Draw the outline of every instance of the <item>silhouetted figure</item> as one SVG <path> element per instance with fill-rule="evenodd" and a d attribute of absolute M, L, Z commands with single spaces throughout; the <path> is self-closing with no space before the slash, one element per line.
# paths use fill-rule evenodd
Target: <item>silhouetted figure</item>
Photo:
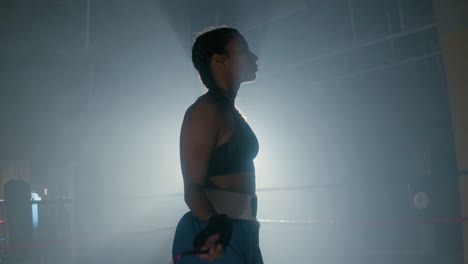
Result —
<path fill-rule="evenodd" d="M 186 111 L 180 133 L 180 157 L 184 186 L 184 199 L 190 210 L 180 220 L 176 229 L 172 252 L 174 261 L 178 264 L 191 263 L 206 263 L 210 260 L 217 260 L 216 263 L 261 264 L 263 260 L 259 246 L 259 231 L 260 225 L 256 217 L 257 203 L 255 192 L 255 169 L 253 161 L 259 150 L 257 138 L 244 118 L 235 108 L 235 98 L 242 83 L 255 80 L 256 76 L 258 57 L 250 51 L 247 42 L 237 29 L 222 27 L 203 32 L 197 38 L 192 49 L 192 61 L 208 91 L 197 99 Z"/>

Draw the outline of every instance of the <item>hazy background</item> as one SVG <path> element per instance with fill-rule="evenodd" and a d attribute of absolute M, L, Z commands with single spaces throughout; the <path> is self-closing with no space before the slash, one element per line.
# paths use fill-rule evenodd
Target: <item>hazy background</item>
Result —
<path fill-rule="evenodd" d="M 71 234 L 82 242 L 74 247 L 76 257 L 89 261 L 123 263 L 169 263 L 175 224 L 188 209 L 183 201 L 178 146 L 180 127 L 185 110 L 204 90 L 191 63 L 190 52 L 194 33 L 209 26 L 226 25 L 237 27 L 247 39 L 253 52 L 259 56 L 259 71 L 255 82 L 242 85 L 236 104 L 246 115 L 260 142 L 260 151 L 255 161 L 259 202 L 259 220 L 322 221 L 317 225 L 262 223 L 260 240 L 265 262 L 270 264 L 291 262 L 352 263 L 422 263 L 435 258 L 457 257 L 461 239 L 458 225 L 330 225 L 329 220 L 347 222 L 352 219 L 381 219 L 405 217 L 446 217 L 459 215 L 458 186 L 446 82 L 433 6 L 431 0 L 243 0 L 235 1 L 141 0 L 137 1 L 111 0 L 88 1 L 58 0 L 5 0 L 0 3 L 0 164 L 4 171 L 19 167 L 31 182 L 31 188 L 45 199 L 71 198 L 74 203 L 65 205 L 70 215 Z M 431 205 L 423 210 L 416 209 L 412 201 L 417 190 L 428 193 Z"/>

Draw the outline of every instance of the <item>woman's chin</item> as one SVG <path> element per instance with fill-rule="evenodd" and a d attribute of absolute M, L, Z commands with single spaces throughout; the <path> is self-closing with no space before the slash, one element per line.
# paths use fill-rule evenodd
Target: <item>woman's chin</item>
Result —
<path fill-rule="evenodd" d="M 246 78 L 245 82 L 251 82 L 255 80 L 256 80 L 256 76 L 257 78 L 256 73 L 257 72 L 254 73 Z"/>
<path fill-rule="evenodd" d="M 243 80 L 239 83 L 247 83 L 255 81 L 257 77 L 256 74 L 256 72 L 252 72 L 252 73 L 244 75 L 243 78 L 240 79 Z"/>

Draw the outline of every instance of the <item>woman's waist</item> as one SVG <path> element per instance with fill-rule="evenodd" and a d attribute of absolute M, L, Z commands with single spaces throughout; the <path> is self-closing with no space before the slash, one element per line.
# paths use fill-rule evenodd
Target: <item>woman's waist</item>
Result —
<path fill-rule="evenodd" d="M 204 190 L 207 197 L 218 213 L 227 214 L 230 218 L 249 220 L 256 220 L 257 212 L 257 198 L 256 194 L 242 193 L 216 189 L 205 188 Z"/>
<path fill-rule="evenodd" d="M 219 189 L 224 190 L 230 192 L 242 193 L 255 194 L 255 172 L 241 172 L 243 173 L 238 173 L 219 175 L 208 177 L 206 178 L 205 183 L 206 187 L 213 189 Z"/>

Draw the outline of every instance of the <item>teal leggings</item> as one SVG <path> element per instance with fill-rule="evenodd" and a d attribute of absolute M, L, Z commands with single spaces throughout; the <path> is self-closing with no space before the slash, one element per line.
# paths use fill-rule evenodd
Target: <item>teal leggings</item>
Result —
<path fill-rule="evenodd" d="M 252 221 L 237 219 L 233 219 L 233 232 L 228 246 L 225 250 L 223 256 L 218 260 L 211 262 L 201 259 L 193 255 L 183 256 L 176 260 L 177 256 L 184 251 L 189 251 L 193 249 L 193 241 L 195 236 L 206 226 L 207 222 L 200 221 L 190 210 L 181 218 L 177 226 L 173 243 L 172 252 L 172 256 L 175 264 L 204 264 L 208 263 L 229 264 L 263 264 L 263 260 L 259 245 L 259 235 L 260 223 L 257 221 Z"/>

